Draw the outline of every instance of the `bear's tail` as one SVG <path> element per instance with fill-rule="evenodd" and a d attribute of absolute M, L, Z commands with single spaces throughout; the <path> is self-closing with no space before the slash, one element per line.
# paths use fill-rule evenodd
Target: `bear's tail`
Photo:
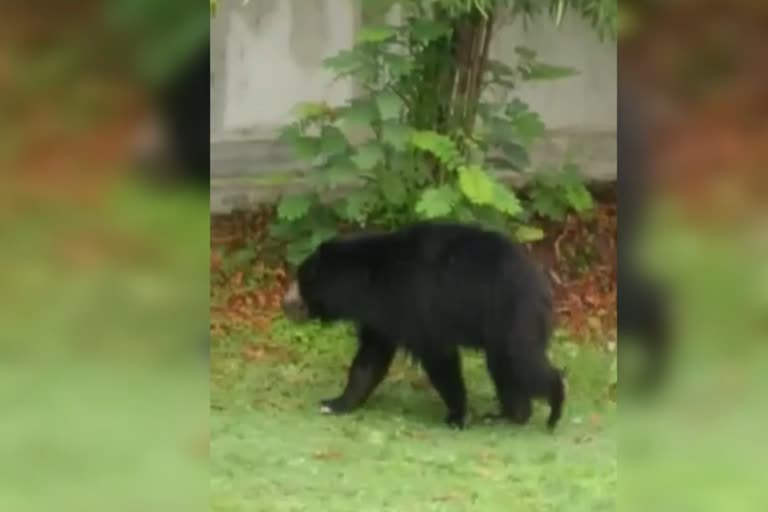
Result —
<path fill-rule="evenodd" d="M 548 400 L 550 408 L 550 414 L 547 422 L 547 426 L 550 431 L 554 429 L 561 418 L 566 392 L 566 386 L 563 372 L 557 369 L 553 368 L 550 378 L 548 393 Z"/>

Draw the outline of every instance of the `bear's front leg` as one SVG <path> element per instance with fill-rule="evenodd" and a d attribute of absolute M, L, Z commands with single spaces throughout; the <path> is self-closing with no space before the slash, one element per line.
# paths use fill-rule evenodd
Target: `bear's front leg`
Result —
<path fill-rule="evenodd" d="M 358 339 L 359 345 L 357 353 L 349 370 L 347 384 L 342 394 L 337 397 L 321 401 L 321 412 L 327 414 L 340 414 L 353 411 L 364 403 L 383 379 L 387 373 L 395 354 L 395 346 L 376 334 L 373 330 L 364 327 L 359 329 Z"/>

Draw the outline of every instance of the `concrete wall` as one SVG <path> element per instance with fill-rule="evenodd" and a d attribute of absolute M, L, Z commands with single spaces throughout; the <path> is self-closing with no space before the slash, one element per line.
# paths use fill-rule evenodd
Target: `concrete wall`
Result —
<path fill-rule="evenodd" d="M 296 167 L 289 150 L 274 141 L 277 129 L 291 118 L 291 110 L 299 101 L 324 100 L 336 105 L 355 95 L 355 85 L 349 81 L 332 82 L 332 76 L 321 68 L 322 59 L 352 45 L 355 33 L 360 24 L 359 0 L 258 0 L 244 4 L 239 0 L 223 0 L 211 26 L 213 79 L 211 101 L 212 209 L 223 212 L 274 194 L 282 185 L 273 180 L 259 181 L 261 176 Z M 513 61 L 513 46 L 522 44 L 536 49 L 546 62 L 571 66 L 581 70 L 581 75 L 560 81 L 523 86 L 519 96 L 541 114 L 552 133 L 533 150 L 534 163 L 560 163 L 566 156 L 576 160 L 592 179 L 614 179 L 616 171 L 616 52 L 614 43 L 602 43 L 581 20 L 567 17 L 562 27 L 556 28 L 546 19 L 524 30 L 519 24 L 506 26 L 496 37 L 492 49 L 495 58 Z"/>
<path fill-rule="evenodd" d="M 217 16 L 212 19 L 212 70 L 215 77 L 212 92 L 212 141 L 269 134 L 282 124 L 291 119 L 291 111 L 296 104 L 303 101 L 324 100 L 334 103 L 342 103 L 353 94 L 352 84 L 347 79 L 332 84 L 332 76 L 321 67 L 320 62 L 325 58 L 352 44 L 358 22 L 353 0 L 258 0 L 243 5 L 240 0 L 223 1 Z"/>
<path fill-rule="evenodd" d="M 617 108 L 616 96 L 617 86 L 617 63 L 615 42 L 601 42 L 585 22 L 573 15 L 565 19 L 559 28 L 546 18 L 528 27 L 526 31 L 520 22 L 504 26 L 492 42 L 491 56 L 514 64 L 513 53 L 514 46 L 523 45 L 536 50 L 542 61 L 552 64 L 573 67 L 579 71 L 579 75 L 555 81 L 522 84 L 519 90 L 520 97 L 539 113 L 550 128 L 556 130 L 571 130 L 599 132 L 616 132 Z"/>

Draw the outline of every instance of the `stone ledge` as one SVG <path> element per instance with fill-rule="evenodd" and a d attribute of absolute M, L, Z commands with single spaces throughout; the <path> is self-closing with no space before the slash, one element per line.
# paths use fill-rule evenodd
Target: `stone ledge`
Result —
<path fill-rule="evenodd" d="M 255 139 L 243 138 L 213 141 L 211 145 L 211 213 L 221 214 L 275 200 L 282 195 L 307 191 L 307 186 L 301 177 L 307 166 L 296 161 L 287 146 L 272 139 Z M 615 182 L 617 171 L 616 132 L 590 132 L 574 130 L 560 130 L 552 132 L 532 148 L 531 157 L 537 166 L 560 165 L 565 159 L 570 159 L 580 166 L 587 181 L 596 183 Z M 523 186 L 530 178 L 530 174 L 523 174 L 512 171 L 500 172 L 500 178 L 514 186 Z M 339 194 L 349 189 L 339 188 Z"/>

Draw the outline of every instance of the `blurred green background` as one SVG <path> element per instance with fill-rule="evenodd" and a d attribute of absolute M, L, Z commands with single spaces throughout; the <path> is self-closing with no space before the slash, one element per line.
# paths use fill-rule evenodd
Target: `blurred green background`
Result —
<path fill-rule="evenodd" d="M 639 245 L 649 268 L 666 280 L 672 300 L 676 335 L 671 381 L 654 401 L 621 400 L 619 453 L 621 510 L 763 510 L 768 490 L 762 439 L 768 423 L 764 405 L 768 364 L 768 208 L 768 81 L 764 72 L 768 43 L 768 4 L 760 0 L 675 2 L 621 1 L 622 35 L 619 46 L 620 88 L 629 87 L 641 92 L 648 115 L 653 184 L 643 242 Z"/>
<path fill-rule="evenodd" d="M 182 184 L 161 188 L 139 178 L 129 159 L 136 128 L 151 110 L 151 96 L 208 37 L 209 6 L 202 2 L 78 1 L 4 2 L 0 8 L 0 246 L 0 381 L 0 406 L 5 412 L 0 434 L 0 509 L 17 511 L 58 510 L 190 510 L 207 508 L 207 417 L 208 413 L 207 350 L 209 230 L 208 194 Z"/>

